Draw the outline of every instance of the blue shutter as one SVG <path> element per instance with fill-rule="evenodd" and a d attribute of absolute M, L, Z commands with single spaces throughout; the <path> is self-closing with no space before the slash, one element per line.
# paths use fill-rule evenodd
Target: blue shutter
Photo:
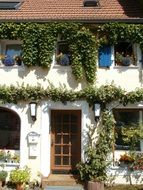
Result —
<path fill-rule="evenodd" d="M 99 67 L 110 67 L 112 63 L 111 58 L 111 46 L 104 46 L 100 48 L 99 51 Z"/>

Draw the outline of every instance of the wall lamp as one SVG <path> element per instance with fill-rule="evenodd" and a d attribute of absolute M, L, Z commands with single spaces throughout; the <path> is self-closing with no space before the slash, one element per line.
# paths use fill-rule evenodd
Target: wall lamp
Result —
<path fill-rule="evenodd" d="M 101 112 L 101 105 L 99 103 L 95 103 L 94 106 L 94 112 L 95 120 L 99 119 Z"/>
<path fill-rule="evenodd" d="M 30 102 L 29 105 L 30 111 L 30 115 L 33 121 L 36 121 L 37 117 L 36 119 L 37 115 L 37 103 L 35 102 Z"/>

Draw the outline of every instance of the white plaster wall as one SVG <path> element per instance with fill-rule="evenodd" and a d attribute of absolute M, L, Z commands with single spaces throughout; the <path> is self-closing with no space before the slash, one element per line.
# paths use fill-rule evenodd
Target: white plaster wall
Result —
<path fill-rule="evenodd" d="M 29 115 L 29 110 L 28 103 L 24 102 L 20 104 L 14 105 L 15 104 L 0 105 L 1 106 L 6 107 L 15 111 L 20 116 L 21 120 L 21 132 L 20 155 L 20 165 L 23 166 L 27 165 L 28 167 L 32 168 L 32 178 L 36 179 L 39 172 L 44 176 L 48 176 L 50 172 L 50 109 L 80 109 L 82 112 L 82 142 L 82 146 L 84 143 L 84 139 L 83 137 L 86 130 L 86 125 L 90 123 L 94 124 L 94 120 L 93 111 L 89 106 L 87 102 L 83 101 L 68 102 L 66 106 L 59 102 L 44 101 L 38 106 L 37 115 L 37 119 L 34 123 L 31 119 Z M 66 86 L 68 89 L 79 90 L 87 86 L 85 82 L 81 83 L 77 83 L 77 82 L 72 74 L 72 70 L 70 66 L 60 66 L 52 65 L 50 71 L 36 67 L 31 68 L 23 67 L 0 67 L 0 84 L 8 85 L 12 84 L 17 86 L 17 84 L 21 85 L 22 84 L 26 85 L 28 84 L 33 86 L 36 85 L 41 85 L 45 88 L 51 83 L 56 87 L 62 86 Z M 142 73 L 139 67 L 113 67 L 109 69 L 98 69 L 97 76 L 97 85 L 111 84 L 111 82 L 129 91 L 142 86 Z M 28 153 L 27 134 L 32 131 L 34 131 L 40 134 L 39 140 L 37 146 L 37 158 L 29 158 Z M 143 106 L 138 104 L 139 105 L 128 105 L 131 107 L 136 107 Z M 82 147 L 82 157 L 84 160 L 83 147 Z M 120 176 L 117 182 L 120 181 Z"/>
<path fill-rule="evenodd" d="M 128 91 L 136 90 L 134 89 L 142 86 L 142 70 L 137 67 L 112 67 L 114 68 L 106 69 L 107 68 L 102 69 L 98 69 L 97 76 L 97 86 L 108 84 L 114 83 L 117 87 L 119 86 Z"/>
<path fill-rule="evenodd" d="M 30 115 L 30 112 L 29 107 L 27 103 L 21 103 L 16 105 L 14 104 L 10 104 L 0 105 L 0 107 L 8 108 L 8 109 L 12 110 L 18 114 L 20 118 L 21 123 L 20 134 L 20 167 L 28 166 L 31 170 L 31 178 L 32 180 L 37 178 L 37 174 L 39 170 L 40 172 L 40 138 L 39 138 L 37 146 L 37 157 L 35 158 L 30 158 L 29 155 L 29 145 L 27 141 L 27 136 L 29 132 L 34 131 L 40 134 L 40 118 L 37 117 L 37 119 L 34 123 L 31 119 L 29 113 Z M 7 164 L 3 163 L 7 166 L 4 167 L 9 171 L 13 169 L 14 169 L 14 164 Z M 41 114 L 38 113 L 40 112 L 39 107 L 38 109 L 37 116 Z M 15 167 L 17 167 L 16 165 Z"/>
<path fill-rule="evenodd" d="M 16 66 L 11 67 L 6 66 L 0 67 L 0 83 L 1 85 L 5 84 L 8 85 L 12 84 L 15 85 L 19 84 L 19 85 L 23 84 L 26 85 L 28 84 L 32 86 L 38 85 L 42 85 L 45 89 L 51 82 L 55 87 L 64 86 L 66 86 L 68 89 L 79 90 L 87 86 L 88 85 L 84 80 L 82 83 L 78 83 L 73 76 L 71 66 L 65 66 L 53 65 L 50 70 L 44 69 L 37 67 L 29 67 L 31 68 Z M 108 69 L 106 68 L 98 68 L 97 75 L 96 85 L 99 86 L 113 83 L 117 86 L 120 86 L 128 91 L 134 90 L 135 88 L 143 86 L 142 85 L 142 77 L 143 79 L 142 69 L 138 67 L 112 67 Z"/>

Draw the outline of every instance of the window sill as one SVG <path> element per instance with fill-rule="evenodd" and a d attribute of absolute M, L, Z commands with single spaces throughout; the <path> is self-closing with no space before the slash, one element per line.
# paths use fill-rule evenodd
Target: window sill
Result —
<path fill-rule="evenodd" d="M 11 66 L 0 65 L 0 69 L 7 70 L 7 71 L 10 70 L 16 69 L 20 70 L 24 70 L 25 69 L 24 65 L 20 65 L 19 67 L 19 65 L 15 65 Z"/>
<path fill-rule="evenodd" d="M 140 67 L 138 66 L 131 65 L 129 66 L 115 66 L 112 68 L 117 69 L 138 69 Z"/>
<path fill-rule="evenodd" d="M 71 69 L 71 65 L 60 65 L 57 64 L 53 65 L 54 70 L 55 69 L 60 69 L 58 68 L 63 69 Z"/>
<path fill-rule="evenodd" d="M 4 165 L 4 167 L 16 167 L 20 165 L 20 163 L 16 163 L 15 161 L 15 163 L 9 162 L 0 161 L 0 164 Z"/>

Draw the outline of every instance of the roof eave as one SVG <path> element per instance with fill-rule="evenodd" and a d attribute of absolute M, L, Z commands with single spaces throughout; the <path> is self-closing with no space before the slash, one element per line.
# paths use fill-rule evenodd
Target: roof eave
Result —
<path fill-rule="evenodd" d="M 42 19 L 44 18 L 39 19 L 41 18 L 37 19 L 38 18 L 32 19 L 33 18 L 29 19 L 0 19 L 0 22 L 14 22 L 18 23 L 23 22 L 38 22 L 42 23 L 47 22 L 74 22 L 90 24 L 99 24 L 103 23 L 102 24 L 111 22 L 126 23 L 132 23 L 136 24 L 143 23 L 143 18 L 137 18 L 133 19 L 135 18 L 127 19 L 91 19 L 93 20 L 89 19 L 91 20 L 87 19 Z"/>

